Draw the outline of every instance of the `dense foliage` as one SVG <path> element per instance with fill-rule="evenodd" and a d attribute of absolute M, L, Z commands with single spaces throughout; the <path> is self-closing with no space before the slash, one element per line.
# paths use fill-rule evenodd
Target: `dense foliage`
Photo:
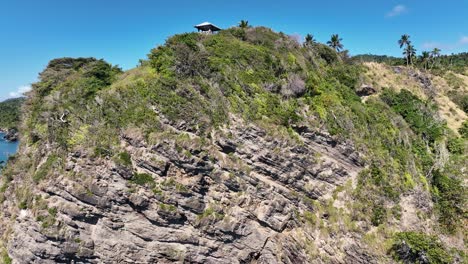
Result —
<path fill-rule="evenodd" d="M 441 75 L 448 71 L 451 71 L 466 75 L 468 66 L 468 52 L 463 52 L 463 53 L 447 55 L 432 55 L 428 58 L 422 55 L 414 59 L 414 66 L 418 67 L 418 68 L 431 70 L 433 73 Z M 373 62 L 384 63 L 388 65 L 395 66 L 401 66 L 406 65 L 406 61 L 404 58 L 392 57 L 394 56 L 380 55 L 365 54 L 361 55 L 352 56 L 352 60 L 356 62 Z"/>
<path fill-rule="evenodd" d="M 16 99 L 11 99 L 1 102 L 0 103 L 0 128 L 4 129 L 17 128 L 18 125 L 20 120 L 21 110 L 21 106 L 23 103 L 25 99 L 23 98 L 14 98 Z"/>
<path fill-rule="evenodd" d="M 439 264 L 446 263 L 452 263 L 453 259 L 444 247 L 437 237 L 427 235 L 422 233 L 412 232 L 403 232 L 396 234 L 394 244 L 392 248 L 394 256 L 397 260 L 401 260 L 405 263 L 435 263 Z"/>
<path fill-rule="evenodd" d="M 399 93 L 396 93 L 388 88 L 381 95 L 382 100 L 392 107 L 392 109 L 401 115 L 416 133 L 420 134 L 426 139 L 433 142 L 442 137 L 445 129 L 444 124 L 440 121 L 435 119 L 436 112 L 435 105 L 431 105 L 430 102 L 424 102 L 407 90 L 403 90 Z"/>

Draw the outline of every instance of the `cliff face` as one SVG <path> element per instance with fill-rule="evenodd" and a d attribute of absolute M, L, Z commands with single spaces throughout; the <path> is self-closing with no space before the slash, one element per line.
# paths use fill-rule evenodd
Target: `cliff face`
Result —
<path fill-rule="evenodd" d="M 391 263 L 395 260 L 443 263 L 463 261 L 463 235 L 457 232 L 463 222 L 463 176 L 466 141 L 448 129 L 428 102 L 406 90 L 400 93 L 378 87 L 371 89 L 378 94 L 361 99 L 355 91 L 373 76 L 371 66 L 352 65 L 332 50 L 320 44 L 302 47 L 288 37 L 264 28 L 229 29 L 213 36 L 186 34 L 173 37 L 163 46 L 156 48 L 138 68 L 125 73 L 101 60 L 65 58 L 51 61 L 34 86 L 24 107 L 21 146 L 18 154 L 8 165 L 2 177 L 0 228 L 3 261 L 17 263 L 333 263 Z M 425 240 L 440 241 L 420 245 Z"/>
<path fill-rule="evenodd" d="M 359 156 L 350 144 L 336 142 L 331 136 L 300 127 L 300 144 L 283 139 L 264 129 L 234 120 L 231 125 L 213 133 L 211 141 L 199 145 L 197 136 L 166 124 L 162 126 L 174 136 L 184 138 L 187 153 L 178 153 L 174 139 L 163 139 L 153 146 L 133 134 L 124 135 L 120 145 L 133 157 L 131 166 L 116 166 L 112 161 L 91 159 L 82 153 L 70 153 L 65 162 L 67 170 L 84 176 L 74 180 L 60 175 L 36 194 L 47 198 L 48 207 L 58 208 L 53 225 L 46 233 L 30 211 L 22 211 L 17 219 L 10 242 L 10 256 L 20 263 L 65 261 L 121 263 L 132 262 L 154 263 L 176 261 L 200 263 L 229 263 L 257 261 L 261 263 L 298 263 L 311 261 L 309 250 L 330 254 L 332 260 L 350 261 L 354 263 L 369 263 L 372 259 L 359 249 L 359 242 L 341 232 L 328 241 L 317 239 L 319 235 L 314 227 L 321 221 L 327 222 L 328 215 L 315 215 L 318 209 L 313 200 L 328 201 L 337 187 L 346 183 L 355 184 L 357 173 L 363 168 Z M 141 175 L 151 175 L 144 181 L 135 179 L 134 170 Z M 343 203 L 340 208 L 347 211 L 345 199 L 334 203 Z M 128 182 L 133 180 L 143 185 L 136 188 Z"/>

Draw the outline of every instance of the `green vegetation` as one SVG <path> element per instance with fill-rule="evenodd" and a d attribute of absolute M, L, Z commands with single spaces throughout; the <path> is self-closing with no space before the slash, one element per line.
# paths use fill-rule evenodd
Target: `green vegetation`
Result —
<path fill-rule="evenodd" d="M 132 165 L 131 154 L 125 151 L 120 153 L 117 156 L 117 162 L 124 166 L 130 166 Z"/>
<path fill-rule="evenodd" d="M 392 252 L 395 259 L 403 261 L 405 263 L 435 263 L 439 264 L 446 263 L 452 263 L 453 259 L 451 255 L 447 251 L 437 237 L 415 232 L 403 232 L 395 234 L 395 241 L 392 248 Z"/>
<path fill-rule="evenodd" d="M 53 207 L 55 208 L 48 208 L 47 213 L 48 214 L 42 214 L 38 216 L 36 220 L 39 222 L 41 222 L 41 227 L 45 229 L 46 228 L 48 228 L 55 224 L 56 220 L 57 210 L 57 208 Z"/>
<path fill-rule="evenodd" d="M 466 194 L 463 188 L 461 180 L 447 176 L 436 170 L 433 174 L 434 197 L 436 202 L 436 207 L 439 212 L 439 221 L 446 230 L 451 233 L 455 233 L 466 214 L 465 208 Z"/>
<path fill-rule="evenodd" d="M 12 260 L 8 254 L 9 253 L 5 250 L 2 250 L 1 257 L 2 263 L 5 264 L 11 264 L 12 262 Z"/>
<path fill-rule="evenodd" d="M 154 184 L 154 180 L 152 176 L 146 173 L 135 173 L 130 181 L 138 185 L 148 185 L 148 184 L 153 186 Z"/>
<path fill-rule="evenodd" d="M 128 137 L 152 143 L 176 138 L 165 128 L 167 124 L 191 133 L 197 137 L 182 135 L 174 140 L 177 154 L 186 158 L 197 158 L 194 150 L 209 153 L 203 143 L 211 140 L 212 132 L 233 121 L 232 116 L 262 127 L 269 131 L 281 131 L 300 145 L 299 127 L 305 125 L 317 131 L 327 131 L 340 142 L 349 142 L 360 152 L 365 168 L 358 176 L 356 190 L 348 192 L 354 203 L 348 223 L 363 221 L 382 229 L 398 221 L 402 215 L 400 201 L 401 194 L 411 194 L 420 189 L 431 191 L 440 223 L 449 233 L 458 229 L 464 219 L 462 177 L 468 125 L 466 121 L 460 131 L 462 137 L 458 138 L 437 118 L 435 105 L 418 97 L 405 89 L 398 92 L 388 89 L 363 101 L 355 92 L 366 68 L 347 57 L 346 51 L 336 52 L 344 48 L 338 35 L 332 36 L 329 46 L 316 42 L 310 34 L 303 45 L 287 35 L 262 27 L 251 27 L 244 21 L 243 25 L 224 30 L 214 35 L 190 33 L 176 35 L 168 39 L 164 45 L 154 48 L 137 68 L 125 72 L 103 61 L 92 58 L 64 58 L 51 61 L 42 73 L 24 107 L 26 114 L 23 118 L 25 144 L 33 150 L 28 157 L 19 156 L 14 162 L 26 168 L 22 178 L 37 183 L 64 171 L 62 161 L 72 153 L 79 152 L 93 159 L 110 161 L 129 168 L 132 164 L 132 156 L 122 148 L 122 141 Z M 191 190 L 169 177 L 158 185 L 151 174 L 135 173 L 130 180 L 133 192 L 139 188 L 150 188 L 155 195 L 163 196 L 172 192 L 185 193 Z M 224 218 L 222 211 L 209 206 L 198 218 Z M 304 221 L 319 225 L 319 218 L 311 212 L 304 212 Z M 405 240 L 417 251 L 433 249 L 421 246 L 401 235 L 396 238 Z M 434 62 L 426 55 L 424 67 L 435 69 Z M 330 206 L 329 218 L 335 220 L 340 214 Z M 161 210 L 176 211 L 175 207 L 161 203 Z M 399 44 L 410 50 L 409 36 Z M 407 64 L 415 63 L 413 54 L 408 50 Z M 6 168 L 7 179 L 11 181 L 12 169 Z M 430 217 L 433 212 L 422 212 L 420 217 Z M 338 230 L 337 224 L 323 229 Z M 41 153 L 51 153 L 45 160 Z M 2 190 L 9 188 L 4 181 Z M 357 224 L 352 230 L 361 229 Z M 431 255 L 434 260 L 440 257 Z"/>
<path fill-rule="evenodd" d="M 468 119 L 467 121 L 463 122 L 462 126 L 459 128 L 459 132 L 462 137 L 462 138 L 467 139 L 468 139 Z"/>
<path fill-rule="evenodd" d="M 214 208 L 210 207 L 209 207 L 201 214 L 197 216 L 198 220 L 201 220 L 207 218 L 212 217 L 217 220 L 220 220 L 224 218 L 224 214 L 222 213 L 217 212 Z"/>
<path fill-rule="evenodd" d="M 24 98 L 14 98 L 16 99 L 11 99 L 1 102 L 0 103 L 0 128 L 5 130 L 13 128 L 17 129 L 20 121 L 21 107 L 25 100 Z"/>
<path fill-rule="evenodd" d="M 468 61 L 468 52 L 459 53 L 459 54 L 444 55 L 440 55 L 440 49 L 434 49 L 430 54 L 429 60 L 427 64 L 427 68 L 431 73 L 436 74 L 442 76 L 446 73 L 452 71 L 461 74 L 467 75 Z M 403 58 L 391 57 L 393 56 L 380 55 L 365 54 L 353 56 L 352 60 L 356 62 L 373 62 L 384 63 L 393 66 L 397 66 L 406 65 L 406 56 Z M 425 64 L 420 56 L 419 59 L 414 61 L 414 66 L 421 68 L 424 68 Z"/>
<path fill-rule="evenodd" d="M 239 23 L 239 27 L 241 28 L 245 28 L 244 29 L 249 27 L 249 22 L 245 20 L 241 20 Z"/>
<path fill-rule="evenodd" d="M 52 167 L 57 165 L 57 163 L 59 160 L 58 156 L 51 154 L 47 159 L 37 170 L 34 176 L 33 175 L 33 180 L 36 182 L 38 182 L 43 179 L 49 174 L 52 169 Z"/>
<path fill-rule="evenodd" d="M 388 88 L 382 93 L 381 98 L 385 102 L 404 118 L 410 125 L 413 130 L 424 138 L 431 142 L 434 142 L 442 137 L 445 129 L 445 125 L 439 121 L 434 119 L 435 111 L 435 106 L 423 101 L 406 90 L 402 90 L 400 93 L 396 93 Z"/>
<path fill-rule="evenodd" d="M 342 39 L 343 38 L 340 38 L 338 34 L 333 34 L 331 37 L 330 41 L 327 42 L 327 43 L 330 47 L 334 49 L 338 52 L 343 49 L 343 44 L 341 43 Z"/>

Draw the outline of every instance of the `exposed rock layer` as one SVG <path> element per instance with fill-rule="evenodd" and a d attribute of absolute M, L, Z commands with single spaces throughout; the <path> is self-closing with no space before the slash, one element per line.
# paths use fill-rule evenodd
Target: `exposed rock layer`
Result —
<path fill-rule="evenodd" d="M 9 243 L 9 253 L 15 263 L 49 263 L 73 261 L 77 263 L 161 263 L 178 262 L 201 263 L 298 263 L 313 262 L 310 246 L 322 254 L 326 254 L 332 263 L 371 263 L 376 260 L 359 244 L 358 239 L 341 234 L 328 241 L 320 239 L 316 229 L 308 226 L 301 217 L 302 213 L 317 211 L 310 198 L 317 200 L 329 198 L 337 186 L 341 186 L 348 180 L 353 181 L 363 165 L 359 156 L 351 144 L 337 141 L 325 133 L 313 132 L 307 127 L 296 128 L 298 142 L 292 143 L 291 138 L 271 137 L 265 129 L 235 121 L 232 125 L 213 133 L 211 142 L 201 145 L 193 144 L 199 138 L 168 124 L 163 124 L 166 130 L 187 137 L 183 152 L 177 152 L 179 143 L 171 139 L 161 139 L 159 143 L 151 145 L 132 135 L 122 135 L 122 143 L 132 158 L 132 166 L 121 166 L 111 160 L 93 159 L 81 153 L 71 153 L 66 162 L 67 175 L 75 175 L 74 180 L 64 175 L 52 180 L 35 191 L 46 198 L 48 208 L 58 208 L 52 226 L 46 226 L 32 217 L 32 211 L 22 210 L 14 225 L 13 236 Z M 130 183 L 135 171 L 151 175 L 156 183 L 143 187 Z"/>

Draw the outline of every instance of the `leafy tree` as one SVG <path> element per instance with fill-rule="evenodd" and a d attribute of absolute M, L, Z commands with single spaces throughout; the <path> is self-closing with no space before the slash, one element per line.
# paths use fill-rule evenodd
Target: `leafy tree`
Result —
<path fill-rule="evenodd" d="M 305 41 L 304 46 L 310 47 L 311 46 L 317 41 L 315 40 L 313 35 L 309 34 L 307 34 L 305 38 Z"/>
<path fill-rule="evenodd" d="M 249 22 L 246 20 L 241 20 L 239 23 L 239 27 L 244 29 L 249 27 Z"/>
<path fill-rule="evenodd" d="M 343 44 L 341 43 L 342 39 L 343 38 L 340 38 L 338 34 L 333 34 L 331 37 L 330 41 L 327 42 L 327 44 L 338 52 L 343 49 Z"/>

